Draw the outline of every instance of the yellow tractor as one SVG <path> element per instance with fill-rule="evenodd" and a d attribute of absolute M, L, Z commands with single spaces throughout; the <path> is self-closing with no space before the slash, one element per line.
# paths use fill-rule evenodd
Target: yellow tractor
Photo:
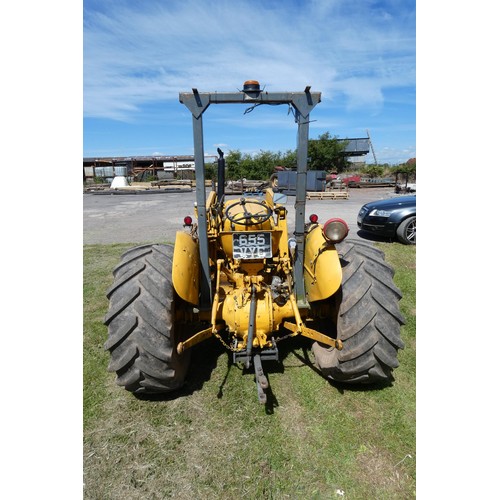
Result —
<path fill-rule="evenodd" d="M 108 292 L 109 310 L 105 318 L 109 335 L 105 345 L 111 356 L 109 370 L 117 373 L 117 384 L 136 394 L 174 391 L 183 386 L 189 366 L 191 347 L 215 336 L 232 355 L 232 361 L 254 369 L 258 400 L 265 404 L 269 384 L 262 362 L 279 360 L 279 343 L 298 335 L 310 339 L 315 362 L 326 378 L 347 383 L 387 383 L 393 380 L 392 370 L 398 366 L 397 351 L 404 347 L 399 329 L 404 320 L 399 309 L 400 292 L 393 282 L 393 270 L 384 260 L 384 254 L 370 244 L 347 240 L 348 226 L 342 219 L 332 218 L 321 224 L 315 214 L 305 220 L 308 129 L 310 111 L 321 101 L 321 94 L 307 88 L 301 92 L 268 92 L 261 90 L 259 82 L 250 79 L 239 92 L 188 92 L 180 94 L 179 99 L 192 113 L 196 178 L 196 199 L 194 219 L 189 215 L 184 218 L 184 228 L 177 233 L 174 246 L 161 244 L 139 246 L 124 253 L 114 272 L 114 283 Z M 262 193 L 238 197 L 225 195 L 225 154 L 219 149 L 217 186 L 206 195 L 202 117 L 209 104 L 238 103 L 254 106 L 287 104 L 298 126 L 295 225 L 291 234 L 287 222 L 286 196 L 269 188 Z"/>

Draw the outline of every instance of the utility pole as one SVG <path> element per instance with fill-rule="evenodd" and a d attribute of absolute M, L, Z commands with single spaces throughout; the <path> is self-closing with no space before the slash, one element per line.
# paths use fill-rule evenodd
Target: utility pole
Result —
<path fill-rule="evenodd" d="M 371 148 L 375 163 L 375 165 L 379 166 L 378 165 L 378 164 L 375 153 L 372 142 L 370 136 L 368 128 L 367 130 L 367 134 L 369 142 L 370 148 Z"/>

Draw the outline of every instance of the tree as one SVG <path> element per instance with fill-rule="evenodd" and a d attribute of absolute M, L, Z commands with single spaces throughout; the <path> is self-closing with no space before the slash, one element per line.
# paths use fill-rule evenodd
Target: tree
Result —
<path fill-rule="evenodd" d="M 382 177 L 384 173 L 384 167 L 380 165 L 367 165 L 363 170 L 364 173 L 370 178 Z"/>
<path fill-rule="evenodd" d="M 242 153 L 238 150 L 230 150 L 225 157 L 225 161 L 227 173 L 227 179 L 231 180 L 235 180 L 239 179 L 243 177 L 240 165 L 242 158 Z"/>
<path fill-rule="evenodd" d="M 402 174 L 407 181 L 414 182 L 416 179 L 416 159 L 412 158 L 405 163 L 401 164 L 396 167 L 396 174 Z"/>
<path fill-rule="evenodd" d="M 231 150 L 226 156 L 227 178 L 230 180 L 238 180 L 243 178 L 257 180 L 268 180 L 274 171 L 276 166 L 284 166 L 287 168 L 295 168 L 296 164 L 296 154 L 292 151 L 287 151 L 286 153 L 267 151 L 262 150 L 252 156 L 247 153 L 242 153 L 238 150 Z"/>
<path fill-rule="evenodd" d="M 295 150 L 288 150 L 284 153 L 261 150 L 253 155 L 242 153 L 238 150 L 230 150 L 225 158 L 228 180 L 238 180 L 243 178 L 257 180 L 268 180 L 278 166 L 282 166 L 288 169 L 295 169 L 297 165 L 297 156 Z M 317 140 L 309 140 L 309 170 L 335 170 L 340 173 L 346 170 L 349 165 L 343 153 L 349 141 L 331 137 L 330 132 L 325 132 Z"/>
<path fill-rule="evenodd" d="M 252 173 L 253 175 L 249 178 L 256 179 L 268 179 L 274 171 L 274 167 L 279 164 L 280 158 L 280 153 L 276 153 L 269 151 L 261 151 L 253 157 L 253 166 Z"/>
<path fill-rule="evenodd" d="M 309 162 L 308 169 L 313 170 L 336 170 L 337 172 L 341 172 L 347 169 L 348 163 L 344 154 L 343 153 L 348 143 L 348 140 L 339 140 L 337 136 L 332 137 L 329 132 L 320 135 L 317 140 L 309 140 L 308 149 Z"/>
<path fill-rule="evenodd" d="M 287 150 L 286 152 L 282 154 L 280 159 L 282 167 L 283 166 L 284 166 L 289 169 L 295 168 L 297 163 L 297 159 L 296 150 Z"/>
<path fill-rule="evenodd" d="M 217 178 L 217 164 L 211 163 L 206 163 L 204 164 L 205 170 L 205 179 L 208 180 L 216 180 Z"/>

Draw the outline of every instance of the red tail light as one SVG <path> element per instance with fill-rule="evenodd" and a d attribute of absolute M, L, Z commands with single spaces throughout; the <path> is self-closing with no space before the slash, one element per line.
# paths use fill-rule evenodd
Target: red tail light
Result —
<path fill-rule="evenodd" d="M 190 216 L 186 216 L 185 218 L 184 216 L 184 226 L 192 226 L 193 221 L 191 217 Z"/>
<path fill-rule="evenodd" d="M 317 214 L 311 214 L 309 218 L 310 222 L 313 223 L 317 223 L 319 218 Z"/>

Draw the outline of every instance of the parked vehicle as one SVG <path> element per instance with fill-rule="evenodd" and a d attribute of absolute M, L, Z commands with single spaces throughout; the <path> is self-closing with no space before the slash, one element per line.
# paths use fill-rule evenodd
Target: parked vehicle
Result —
<path fill-rule="evenodd" d="M 409 195 L 371 202 L 363 205 L 358 214 L 357 221 L 358 229 L 391 238 L 396 238 L 403 244 L 416 245 L 416 195 Z"/>

